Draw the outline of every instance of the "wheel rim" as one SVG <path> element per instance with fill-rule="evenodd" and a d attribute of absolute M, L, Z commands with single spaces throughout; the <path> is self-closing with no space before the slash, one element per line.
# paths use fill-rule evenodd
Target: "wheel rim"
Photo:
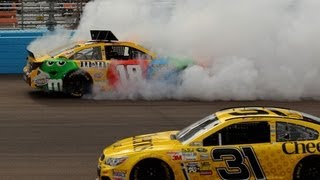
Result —
<path fill-rule="evenodd" d="M 161 171 L 157 168 L 149 167 L 150 168 L 146 168 L 145 170 L 147 177 L 151 177 L 149 178 L 154 177 L 158 177 L 162 174 L 158 172 L 160 172 Z"/>
<path fill-rule="evenodd" d="M 320 165 L 319 161 L 320 159 L 319 157 L 311 157 L 313 158 L 310 162 L 310 158 L 308 162 L 304 162 L 299 166 L 301 167 L 296 170 L 295 178 L 293 179 L 300 179 L 298 180 L 307 179 L 305 180 L 314 179 L 319 179 L 320 175 Z"/>
<path fill-rule="evenodd" d="M 168 173 L 162 165 L 158 165 L 160 166 L 147 166 L 137 167 L 136 172 L 136 179 L 141 180 L 151 180 L 149 179 L 156 180 L 172 179 L 168 177 L 171 176 Z"/>
<path fill-rule="evenodd" d="M 84 90 L 84 85 L 83 81 L 77 81 L 72 84 L 73 89 L 72 94 L 82 95 Z"/>
<path fill-rule="evenodd" d="M 85 94 L 86 92 L 86 88 L 87 84 L 83 78 L 79 77 L 76 77 L 72 78 L 68 84 L 69 90 L 68 90 L 71 95 L 74 96 L 81 96 Z"/>
<path fill-rule="evenodd" d="M 307 177 L 312 178 L 316 177 L 320 178 L 320 175 L 319 168 L 315 167 L 309 167 L 305 169 L 304 172 Z"/>

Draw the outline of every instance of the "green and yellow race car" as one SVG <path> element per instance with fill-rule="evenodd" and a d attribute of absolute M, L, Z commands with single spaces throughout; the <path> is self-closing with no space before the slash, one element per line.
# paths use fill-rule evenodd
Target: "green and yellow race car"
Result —
<path fill-rule="evenodd" d="M 237 179 L 281 179 L 286 180 L 291 179 L 298 180 L 302 179 L 311 180 L 320 179 L 320 141 L 319 137 L 320 125 L 320 118 L 304 113 L 288 109 L 269 107 L 241 107 L 222 110 L 200 120 L 180 131 L 171 131 L 135 136 L 118 141 L 104 149 L 98 161 L 98 180 L 105 180 L 188 180 Z"/>

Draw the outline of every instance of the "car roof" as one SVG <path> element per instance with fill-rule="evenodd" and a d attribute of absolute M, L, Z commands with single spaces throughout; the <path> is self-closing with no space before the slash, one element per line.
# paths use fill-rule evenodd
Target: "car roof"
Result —
<path fill-rule="evenodd" d="M 145 52 L 152 56 L 154 59 L 156 56 L 156 54 L 148 49 L 136 43 L 128 41 L 112 41 L 96 40 L 89 40 L 91 41 L 87 41 L 78 43 L 79 47 L 88 46 L 97 44 L 104 45 L 113 45 L 117 46 L 117 45 L 121 46 L 121 45 L 125 46 L 129 46 L 133 47 L 137 49 Z"/>
<path fill-rule="evenodd" d="M 126 41 L 94 41 L 90 40 L 90 41 L 79 42 L 78 45 L 81 46 L 85 46 L 98 44 L 109 45 L 127 45 L 135 47 L 140 47 L 144 49 L 146 49 L 138 44 L 132 42 Z"/>
<path fill-rule="evenodd" d="M 286 108 L 272 107 L 233 107 L 235 108 L 231 108 L 223 109 L 215 113 L 216 117 L 220 120 L 224 122 L 225 121 L 233 120 L 237 118 L 241 118 L 260 117 L 274 117 L 290 119 L 311 122 L 320 125 L 320 118 L 304 113 Z"/>

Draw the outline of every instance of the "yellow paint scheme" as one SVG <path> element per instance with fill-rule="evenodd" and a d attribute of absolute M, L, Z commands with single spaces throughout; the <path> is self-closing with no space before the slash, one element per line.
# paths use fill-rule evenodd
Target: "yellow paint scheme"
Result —
<path fill-rule="evenodd" d="M 88 48 L 97 47 L 101 47 L 101 53 L 102 59 L 96 60 L 91 60 L 89 59 L 85 61 L 96 62 L 103 62 L 107 64 L 110 62 L 110 59 L 106 59 L 105 50 L 104 46 L 126 46 L 134 48 L 139 50 L 149 55 L 152 59 L 156 59 L 156 54 L 145 48 L 139 45 L 132 42 L 118 41 L 114 42 L 106 41 L 90 41 L 86 42 L 73 43 L 71 45 L 73 46 L 67 45 L 64 47 L 65 49 L 58 53 L 53 53 L 53 51 L 39 57 L 34 58 L 28 55 L 28 61 L 26 65 L 23 69 L 25 82 L 26 80 L 32 88 L 38 88 L 34 82 L 35 77 L 38 75 L 38 68 L 31 69 L 31 64 L 39 64 L 46 60 L 51 59 L 59 58 L 63 57 L 68 59 L 76 53 Z M 93 68 L 89 67 L 85 69 L 91 76 L 95 84 L 98 84 L 100 88 L 104 89 L 108 89 L 106 83 L 101 83 L 106 80 L 107 68 L 97 68 L 99 67 Z M 80 64 L 85 60 L 77 60 L 69 59 L 75 61 L 80 68 Z"/>
<path fill-rule="evenodd" d="M 276 142 L 276 122 L 283 122 L 302 126 L 316 130 L 319 135 L 320 126 L 320 122 L 315 123 L 303 120 L 304 116 L 301 112 L 280 108 L 246 107 L 248 108 L 235 108 L 222 110 L 213 114 L 221 123 L 205 131 L 200 131 L 188 140 L 181 142 L 173 137 L 179 131 L 170 131 L 131 137 L 119 141 L 109 146 L 103 150 L 103 155 L 98 162 L 98 170 L 100 173 L 99 180 L 102 177 L 108 177 L 111 179 L 128 179 L 132 170 L 137 163 L 148 158 L 155 158 L 164 161 L 172 170 L 176 180 L 190 179 L 191 180 L 222 179 L 218 173 L 218 169 L 223 169 L 229 172 L 239 173 L 239 169 L 233 168 L 227 166 L 227 161 L 233 161 L 235 157 L 229 156 L 225 157 L 220 161 L 213 161 L 213 157 L 212 153 L 220 149 L 225 149 L 241 153 L 240 164 L 249 171 L 250 179 L 257 179 L 255 175 L 257 171 L 253 170 L 254 162 L 251 158 L 246 157 L 252 153 L 256 159 L 265 178 L 270 179 L 292 179 L 296 165 L 304 158 L 311 155 L 315 155 L 320 156 L 320 142 L 319 137 L 314 140 Z M 267 122 L 270 126 L 270 143 L 245 144 L 210 146 L 202 146 L 203 139 L 232 124 L 247 122 L 261 122 L 259 121 Z M 108 158 L 121 158 L 123 157 L 127 158 L 124 162 L 115 166 L 110 166 L 105 163 Z M 196 166 L 197 168 L 195 173 L 192 170 L 186 171 L 187 166 Z M 119 172 L 126 177 L 118 178 Z M 113 177 L 115 172 L 118 177 Z"/>
<path fill-rule="evenodd" d="M 75 46 L 71 48 L 67 48 L 67 49 L 53 56 L 50 55 L 50 51 L 48 54 L 43 55 L 39 57 L 34 58 L 28 57 L 29 58 L 28 61 L 33 62 L 38 62 L 38 63 L 51 58 L 64 57 L 68 58 L 72 56 L 75 53 L 87 48 L 95 47 L 100 46 L 102 47 L 110 45 L 111 46 L 115 46 L 117 45 L 122 46 L 126 46 L 135 48 L 150 55 L 153 59 L 156 57 L 156 54 L 141 46 L 137 44 L 132 42 L 128 42 L 120 41 L 115 42 L 95 41 L 90 41 L 88 42 L 83 42 L 75 43 Z M 105 56 L 105 53 L 102 53 L 102 60 L 107 60 Z M 104 51 L 104 48 L 102 48 L 102 51 Z"/>

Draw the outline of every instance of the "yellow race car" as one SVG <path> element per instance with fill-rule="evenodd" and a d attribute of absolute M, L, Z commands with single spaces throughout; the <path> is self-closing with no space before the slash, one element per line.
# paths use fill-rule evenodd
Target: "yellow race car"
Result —
<path fill-rule="evenodd" d="M 263 107 L 242 107 L 222 110 L 200 120 L 180 131 L 172 131 L 136 136 L 121 140 L 104 149 L 102 154 L 98 161 L 98 180 L 168 180 L 229 179 L 305 179 L 312 180 L 320 178 L 320 142 L 319 138 L 320 118 L 304 113 L 283 108 Z"/>
<path fill-rule="evenodd" d="M 127 87 L 126 85 L 146 80 L 173 81 L 179 72 L 183 70 L 189 65 L 193 63 L 191 59 L 157 58 L 155 53 L 133 42 L 121 41 L 110 31 L 98 30 L 91 30 L 92 41 L 70 44 L 54 50 L 45 55 L 37 57 L 34 53 L 28 51 L 27 63 L 23 70 L 23 77 L 27 84 L 33 88 L 39 89 L 48 92 L 61 92 L 76 97 L 80 97 L 86 94 L 90 94 L 94 88 L 101 90 L 116 90 L 120 87 Z"/>
<path fill-rule="evenodd" d="M 41 89 L 47 92 L 62 92 L 72 96 L 79 97 L 90 92 L 94 86 L 104 89 L 110 89 L 116 87 L 121 83 L 132 80 L 133 81 L 145 78 L 149 63 L 156 57 L 155 53 L 133 42 L 119 41 L 117 37 L 110 31 L 96 30 L 91 30 L 92 41 L 73 43 L 51 51 L 47 54 L 38 57 L 30 51 L 28 51 L 27 63 L 23 70 L 23 76 L 25 81 L 33 88 Z"/>

